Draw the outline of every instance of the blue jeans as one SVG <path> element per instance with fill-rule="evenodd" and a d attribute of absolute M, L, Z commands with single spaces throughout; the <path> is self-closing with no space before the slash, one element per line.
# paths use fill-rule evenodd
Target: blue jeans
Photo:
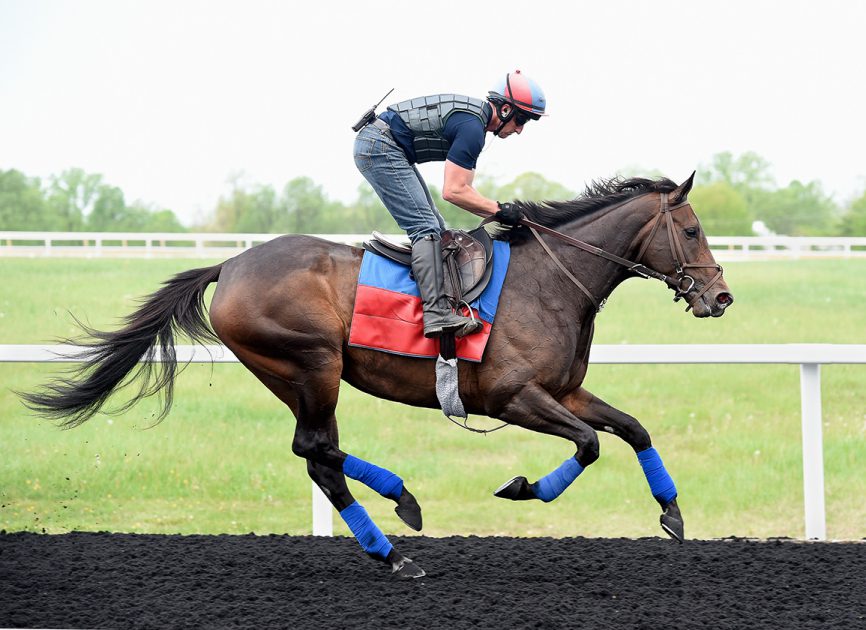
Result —
<path fill-rule="evenodd" d="M 435 207 L 426 184 L 417 168 L 409 163 L 403 151 L 394 140 L 390 132 L 368 124 L 359 132 L 354 145 L 354 158 L 356 166 L 375 191 L 400 228 L 404 230 L 412 243 L 430 234 L 439 234 L 446 227 L 443 219 Z"/>

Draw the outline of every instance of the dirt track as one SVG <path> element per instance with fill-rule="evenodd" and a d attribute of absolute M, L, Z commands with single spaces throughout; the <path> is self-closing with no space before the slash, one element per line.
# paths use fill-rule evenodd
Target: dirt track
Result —
<path fill-rule="evenodd" d="M 681 547 L 670 540 L 465 538 L 392 537 L 393 544 L 427 570 L 427 577 L 410 581 L 392 579 L 386 566 L 366 559 L 353 539 L 276 536 L 170 536 L 74 533 L 63 535 L 0 534 L 0 627 L 89 627 L 144 628 L 200 627 L 431 628 L 866 628 L 866 544 L 732 541 L 689 541 Z"/>

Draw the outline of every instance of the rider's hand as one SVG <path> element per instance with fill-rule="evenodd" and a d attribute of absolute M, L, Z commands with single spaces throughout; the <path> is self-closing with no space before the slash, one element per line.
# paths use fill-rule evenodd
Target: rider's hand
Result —
<path fill-rule="evenodd" d="M 524 216 L 523 212 L 515 205 L 507 202 L 503 203 L 497 202 L 499 209 L 493 216 L 495 220 L 505 225 L 516 226 Z"/>

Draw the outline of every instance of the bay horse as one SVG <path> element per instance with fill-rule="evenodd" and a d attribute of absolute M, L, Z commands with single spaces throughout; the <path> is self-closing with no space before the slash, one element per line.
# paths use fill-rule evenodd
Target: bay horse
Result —
<path fill-rule="evenodd" d="M 301 235 L 284 235 L 217 265 L 176 274 L 123 321 L 126 327 L 110 333 L 85 328 L 90 336 L 72 376 L 51 381 L 40 392 L 21 394 L 28 408 L 59 421 L 64 428 L 77 426 L 94 415 L 118 386 L 140 376 L 143 386 L 124 408 L 158 391 L 162 396 L 161 421 L 170 409 L 177 366 L 174 351 L 175 333 L 183 333 L 196 343 L 221 342 L 294 414 L 296 421 L 292 452 L 307 461 L 307 470 L 370 556 L 386 563 L 399 577 L 420 577 L 425 571 L 395 549 L 348 490 L 346 477 L 358 480 L 395 502 L 397 515 L 414 530 L 421 530 L 421 508 L 398 475 L 340 450 L 335 412 L 341 379 L 374 396 L 419 407 L 440 408 L 435 389 L 435 362 L 348 346 L 348 342 L 362 249 Z M 637 276 L 660 278 L 684 300 L 695 317 L 721 316 L 734 301 L 687 198 L 695 173 L 679 186 L 669 179 L 611 179 L 591 183 L 578 199 L 559 202 L 518 202 L 526 223 L 497 235 L 511 244 L 511 260 L 483 363 L 460 363 L 459 393 L 466 411 L 569 440 L 577 452 L 535 484 L 517 476 L 495 491 L 496 496 L 513 500 L 553 500 L 599 457 L 598 429 L 617 435 L 633 448 L 662 511 L 660 522 L 667 534 L 682 543 L 684 533 L 676 489 L 644 427 L 635 418 L 608 405 L 583 388 L 598 307 L 623 280 Z M 210 307 L 208 324 L 203 297 L 208 284 L 218 282 Z M 162 363 L 151 362 L 159 348 Z"/>

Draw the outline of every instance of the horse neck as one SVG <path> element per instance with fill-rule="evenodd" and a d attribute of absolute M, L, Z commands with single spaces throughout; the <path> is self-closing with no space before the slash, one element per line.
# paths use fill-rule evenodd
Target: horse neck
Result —
<path fill-rule="evenodd" d="M 571 222 L 558 229 L 572 237 L 603 249 L 609 253 L 631 260 L 636 256 L 641 232 L 648 227 L 657 207 L 655 194 L 647 194 L 632 199 L 609 209 L 599 211 Z M 587 288 L 599 302 L 606 300 L 617 286 L 629 277 L 626 267 L 614 262 L 566 244 L 562 244 L 554 249 L 566 265 Z M 579 292 L 583 302 L 594 308 L 586 297 Z M 553 246 L 553 238 L 547 241 Z"/>

